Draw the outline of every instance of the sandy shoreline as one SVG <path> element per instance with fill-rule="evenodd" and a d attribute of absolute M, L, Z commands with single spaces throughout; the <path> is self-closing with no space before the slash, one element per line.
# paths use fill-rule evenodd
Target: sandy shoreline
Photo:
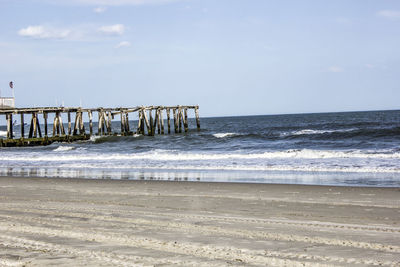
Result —
<path fill-rule="evenodd" d="M 191 182 L 131 181 L 68 179 L 20 178 L 0 177 L 0 266 L 44 266 L 48 265 L 75 266 L 87 265 L 92 266 L 169 266 L 173 265 L 190 266 L 319 266 L 368 266 L 373 265 L 396 266 L 400 265 L 400 188 L 349 187 Z"/>

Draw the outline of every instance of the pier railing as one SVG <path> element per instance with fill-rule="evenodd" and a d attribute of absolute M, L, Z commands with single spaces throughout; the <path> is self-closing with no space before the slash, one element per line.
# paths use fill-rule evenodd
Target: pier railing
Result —
<path fill-rule="evenodd" d="M 121 135 L 126 136 L 135 134 L 139 134 L 153 136 L 157 133 L 160 134 L 171 134 L 173 129 L 174 133 L 189 132 L 188 113 L 189 110 L 193 110 L 195 116 L 197 129 L 200 130 L 199 106 L 140 106 L 142 107 L 122 108 L 77 108 L 57 107 L 23 108 L 0 109 L 0 116 L 5 114 L 7 131 L 6 138 L 0 138 L 0 147 L 38 145 L 47 145 L 55 141 L 64 142 L 70 142 L 80 140 L 87 140 L 93 135 L 103 136 L 112 135 Z M 112 121 L 118 116 L 120 120 L 120 127 L 113 129 Z M 25 134 L 25 118 L 30 118 L 29 133 Z M 133 122 L 128 119 L 130 114 L 136 115 L 136 125 L 130 124 Z M 52 128 L 52 133 L 50 133 L 48 120 L 50 114 L 53 119 Z M 93 120 L 95 114 L 98 116 L 97 128 Z M 14 133 L 14 127 L 20 127 L 19 135 Z M 65 124 L 62 120 L 62 115 L 68 117 Z M 85 128 L 84 115 L 86 115 L 87 120 L 86 125 L 88 129 Z M 18 121 L 15 118 L 19 119 L 19 125 L 15 125 Z M 38 122 L 43 118 L 43 123 Z M 42 132 L 41 124 L 44 127 Z M 173 125 L 170 124 L 173 119 Z M 165 113 L 166 119 L 163 118 Z"/>

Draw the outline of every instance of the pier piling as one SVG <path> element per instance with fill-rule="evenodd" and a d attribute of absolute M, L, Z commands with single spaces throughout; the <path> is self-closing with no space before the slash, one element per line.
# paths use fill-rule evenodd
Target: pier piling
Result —
<path fill-rule="evenodd" d="M 20 108 L 0 109 L 0 116 L 5 115 L 7 134 L 4 138 L 0 138 L 0 147 L 43 145 L 47 145 L 53 142 L 71 142 L 79 140 L 86 140 L 95 134 L 95 125 L 93 121 L 93 113 L 97 113 L 98 117 L 97 130 L 97 136 L 122 135 L 129 135 L 138 134 L 152 136 L 156 134 L 171 134 L 171 119 L 174 119 L 174 134 L 182 133 L 182 127 L 186 134 L 189 130 L 188 110 L 193 110 L 197 129 L 200 130 L 200 124 L 198 106 L 170 106 L 166 107 L 162 106 L 140 106 L 142 107 L 124 108 L 95 108 L 91 109 L 83 108 L 50 107 L 32 108 Z M 130 130 L 129 113 L 137 115 L 137 129 Z M 19 114 L 20 125 L 14 134 L 14 127 L 13 115 Z M 30 116 L 30 120 L 28 137 L 25 136 L 25 115 Z M 120 120 L 120 130 L 113 127 L 113 120 L 118 113 Z M 62 116 L 67 116 L 67 121 L 64 128 Z M 88 122 L 84 122 L 83 113 L 87 113 Z M 52 135 L 48 131 L 49 126 L 53 128 Z M 43 116 L 43 124 L 40 124 L 39 117 Z M 49 125 L 49 113 L 53 123 Z M 86 133 L 85 124 L 89 129 L 89 133 Z M 74 123 L 71 116 L 75 114 Z M 166 114 L 166 122 L 164 119 L 164 111 Z M 41 126 L 44 126 L 44 131 L 42 132 Z M 171 109 L 173 118 L 171 118 Z"/>

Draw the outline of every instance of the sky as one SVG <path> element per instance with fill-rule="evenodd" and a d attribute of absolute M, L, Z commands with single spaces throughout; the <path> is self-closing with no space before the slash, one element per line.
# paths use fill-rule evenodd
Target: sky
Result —
<path fill-rule="evenodd" d="M 17 107 L 54 106 L 113 107 L 147 105 L 200 105 L 200 116 L 255 115 L 369 110 L 400 109 L 400 0 L 339 0 L 331 1 L 307 0 L 134 0 L 0 0 L 0 84 L 1 96 L 13 95 L 7 83 L 13 80 Z"/>

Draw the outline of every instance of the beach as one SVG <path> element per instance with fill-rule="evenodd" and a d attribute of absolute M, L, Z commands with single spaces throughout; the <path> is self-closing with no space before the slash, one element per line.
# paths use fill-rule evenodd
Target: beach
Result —
<path fill-rule="evenodd" d="M 145 181 L 84 179 L 0 177 L 0 266 L 202 266 L 369 266 L 373 265 L 396 266 L 400 265 L 400 188 L 356 187 L 239 183 Z"/>

